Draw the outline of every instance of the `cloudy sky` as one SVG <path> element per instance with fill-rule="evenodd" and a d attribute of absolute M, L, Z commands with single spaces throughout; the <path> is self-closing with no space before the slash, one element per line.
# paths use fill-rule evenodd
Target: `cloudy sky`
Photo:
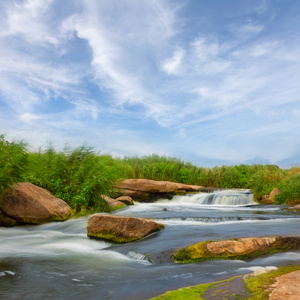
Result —
<path fill-rule="evenodd" d="M 282 167 L 300 164 L 300 0 L 135 0 L 0 0 L 0 131 L 8 139 L 25 139 L 33 150 L 51 143 L 58 148 L 67 144 L 74 147 L 84 144 L 94 146 L 96 150 L 118 156 L 158 154 L 177 157 L 201 166 L 208 166 L 257 162 L 277 164 Z"/>

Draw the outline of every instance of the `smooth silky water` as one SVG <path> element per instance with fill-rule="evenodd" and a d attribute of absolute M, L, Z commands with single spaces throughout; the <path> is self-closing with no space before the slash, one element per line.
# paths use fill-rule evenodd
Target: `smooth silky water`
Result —
<path fill-rule="evenodd" d="M 281 206 L 257 205 L 253 202 L 253 195 L 247 190 L 230 190 L 208 194 L 202 193 L 175 197 L 171 200 L 162 199 L 154 203 L 138 203 L 115 212 L 114 215 L 147 218 L 163 223 L 165 229 L 142 240 L 122 245 L 115 245 L 101 241 L 91 240 L 86 236 L 86 228 L 87 218 L 75 219 L 60 223 L 53 223 L 37 226 L 23 226 L 0 229 L 0 299 L 144 299 L 148 299 L 164 292 L 186 286 L 221 280 L 240 274 L 250 273 L 260 268 L 273 268 L 283 265 L 300 264 L 300 252 L 278 253 L 251 260 L 214 260 L 191 264 L 174 264 L 171 259 L 171 253 L 176 249 L 202 241 L 255 236 L 292 235 L 300 235 L 300 215 Z"/>

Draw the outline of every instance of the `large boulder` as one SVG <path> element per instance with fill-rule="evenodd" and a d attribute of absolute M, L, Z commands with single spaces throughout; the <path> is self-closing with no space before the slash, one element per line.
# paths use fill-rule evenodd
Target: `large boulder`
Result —
<path fill-rule="evenodd" d="M 300 249 L 300 237 L 280 237 L 253 237 L 219 241 L 209 241 L 201 242 L 191 246 L 179 250 L 174 253 L 173 257 L 176 262 L 194 262 L 211 259 L 241 259 L 250 258 L 273 252 L 280 252 Z"/>
<path fill-rule="evenodd" d="M 159 181 L 143 179 L 126 179 L 118 184 L 116 188 L 117 188 L 117 193 L 124 196 L 128 196 L 134 199 L 142 201 L 150 201 L 156 198 L 165 197 L 163 196 L 173 195 L 177 193 L 192 192 L 198 192 L 201 187 L 196 185 L 189 185 L 180 183 L 176 183 L 167 181 Z"/>
<path fill-rule="evenodd" d="M 44 189 L 27 182 L 23 183 L 18 183 L 12 186 L 12 188 L 5 191 L 2 198 L 1 211 L 7 216 L 15 220 L 19 223 L 28 224 L 39 224 L 52 221 L 58 221 L 65 220 L 71 213 L 71 207 L 64 201 L 55 197 L 48 191 Z"/>
<path fill-rule="evenodd" d="M 93 238 L 115 243 L 124 243 L 129 242 L 140 239 L 154 232 L 161 230 L 165 226 L 163 225 L 149 220 L 138 218 L 124 217 L 107 215 L 99 214 L 95 214 L 89 218 L 87 226 L 87 235 L 91 238 Z"/>

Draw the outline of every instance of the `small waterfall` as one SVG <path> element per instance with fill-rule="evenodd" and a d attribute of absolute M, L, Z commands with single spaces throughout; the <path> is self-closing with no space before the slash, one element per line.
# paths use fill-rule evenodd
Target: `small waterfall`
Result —
<path fill-rule="evenodd" d="M 190 202 L 197 204 L 206 205 L 234 206 L 242 206 L 253 205 L 257 204 L 253 199 L 253 194 L 248 190 L 222 190 L 224 191 L 219 191 L 206 194 L 202 193 L 197 194 L 192 196 L 190 200 L 187 201 Z"/>
<path fill-rule="evenodd" d="M 249 190 L 219 190 L 221 191 L 216 191 L 209 193 L 205 193 L 201 192 L 197 194 L 192 195 L 180 196 L 176 196 L 171 200 L 164 200 L 156 202 L 157 203 L 174 204 L 178 204 L 182 205 L 186 204 L 190 204 L 218 206 L 245 206 L 254 205 L 258 204 L 253 200 L 253 193 Z"/>

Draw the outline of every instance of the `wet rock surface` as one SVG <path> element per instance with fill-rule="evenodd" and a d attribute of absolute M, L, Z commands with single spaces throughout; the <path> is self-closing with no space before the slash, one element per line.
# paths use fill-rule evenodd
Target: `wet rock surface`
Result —
<path fill-rule="evenodd" d="M 88 220 L 87 229 L 87 235 L 92 238 L 103 240 L 115 243 L 124 243 L 129 242 L 143 238 L 152 233 L 160 230 L 164 228 L 164 225 L 148 220 L 139 218 L 125 217 L 106 215 L 99 214 L 95 214 Z"/>

